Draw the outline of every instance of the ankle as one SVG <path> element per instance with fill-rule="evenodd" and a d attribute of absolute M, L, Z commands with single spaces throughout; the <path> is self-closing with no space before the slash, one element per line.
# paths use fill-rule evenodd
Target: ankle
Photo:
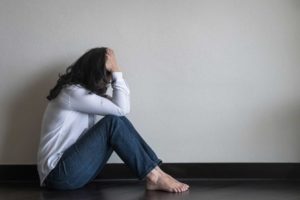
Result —
<path fill-rule="evenodd" d="M 156 166 L 155 169 L 158 169 L 156 170 L 163 174 L 165 174 L 164 170 L 163 172 L 162 169 L 158 166 Z"/>
<path fill-rule="evenodd" d="M 161 173 L 155 168 L 147 174 L 147 181 L 152 181 L 150 182 L 156 183 L 159 178 L 161 175 Z"/>

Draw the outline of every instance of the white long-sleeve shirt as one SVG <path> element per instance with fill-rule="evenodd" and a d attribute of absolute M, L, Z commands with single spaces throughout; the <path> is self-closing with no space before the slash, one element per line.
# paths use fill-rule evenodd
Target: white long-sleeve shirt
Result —
<path fill-rule="evenodd" d="M 73 84 L 62 89 L 57 97 L 49 102 L 44 113 L 42 123 L 40 141 L 37 156 L 37 167 L 40 180 L 40 185 L 41 187 L 45 186 L 44 181 L 47 176 L 56 165 L 66 149 L 76 142 L 77 139 L 85 133 L 87 129 L 94 125 L 95 121 L 95 115 L 99 115 L 104 116 L 110 114 L 118 116 L 123 116 L 129 113 L 130 109 L 130 91 L 127 82 L 124 80 L 122 72 L 112 72 L 112 97 L 105 98 L 95 94 L 88 94 L 88 90 L 78 84 Z"/>

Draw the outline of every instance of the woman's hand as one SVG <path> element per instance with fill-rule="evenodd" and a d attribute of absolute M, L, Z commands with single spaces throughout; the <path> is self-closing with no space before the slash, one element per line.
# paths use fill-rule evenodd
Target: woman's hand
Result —
<path fill-rule="evenodd" d="M 114 53 L 112 49 L 107 48 L 106 57 L 106 69 L 111 72 L 119 72 L 121 71 L 118 65 L 117 64 L 116 58 Z"/>

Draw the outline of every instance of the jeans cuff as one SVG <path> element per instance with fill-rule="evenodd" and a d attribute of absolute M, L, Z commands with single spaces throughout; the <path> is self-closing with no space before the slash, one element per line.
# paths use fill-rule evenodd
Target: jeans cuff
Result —
<path fill-rule="evenodd" d="M 144 180 L 145 180 L 149 172 L 153 170 L 156 166 L 159 166 L 163 163 L 161 159 L 158 159 L 154 164 L 149 167 L 143 175 L 139 177 L 139 180 L 143 181 Z"/>

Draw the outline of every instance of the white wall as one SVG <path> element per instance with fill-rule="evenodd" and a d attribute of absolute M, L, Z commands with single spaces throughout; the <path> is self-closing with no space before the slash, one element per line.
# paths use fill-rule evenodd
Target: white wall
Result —
<path fill-rule="evenodd" d="M 115 50 L 120 65 L 131 90 L 131 112 L 128 116 L 140 133 L 164 162 L 300 162 L 300 95 L 299 91 L 300 79 L 300 0 L 229 0 L 225 1 L 203 0 L 166 0 L 144 1 L 140 0 L 122 1 L 92 1 L 68 0 L 52 1 L 28 0 L 24 1 L 10 0 L 1 0 L 0 5 L 0 95 L 0 164 L 35 164 L 42 113 L 47 103 L 46 96 L 57 80 L 57 75 L 87 50 L 97 46 L 109 46 Z M 114 153 L 109 162 L 122 162 Z"/>

